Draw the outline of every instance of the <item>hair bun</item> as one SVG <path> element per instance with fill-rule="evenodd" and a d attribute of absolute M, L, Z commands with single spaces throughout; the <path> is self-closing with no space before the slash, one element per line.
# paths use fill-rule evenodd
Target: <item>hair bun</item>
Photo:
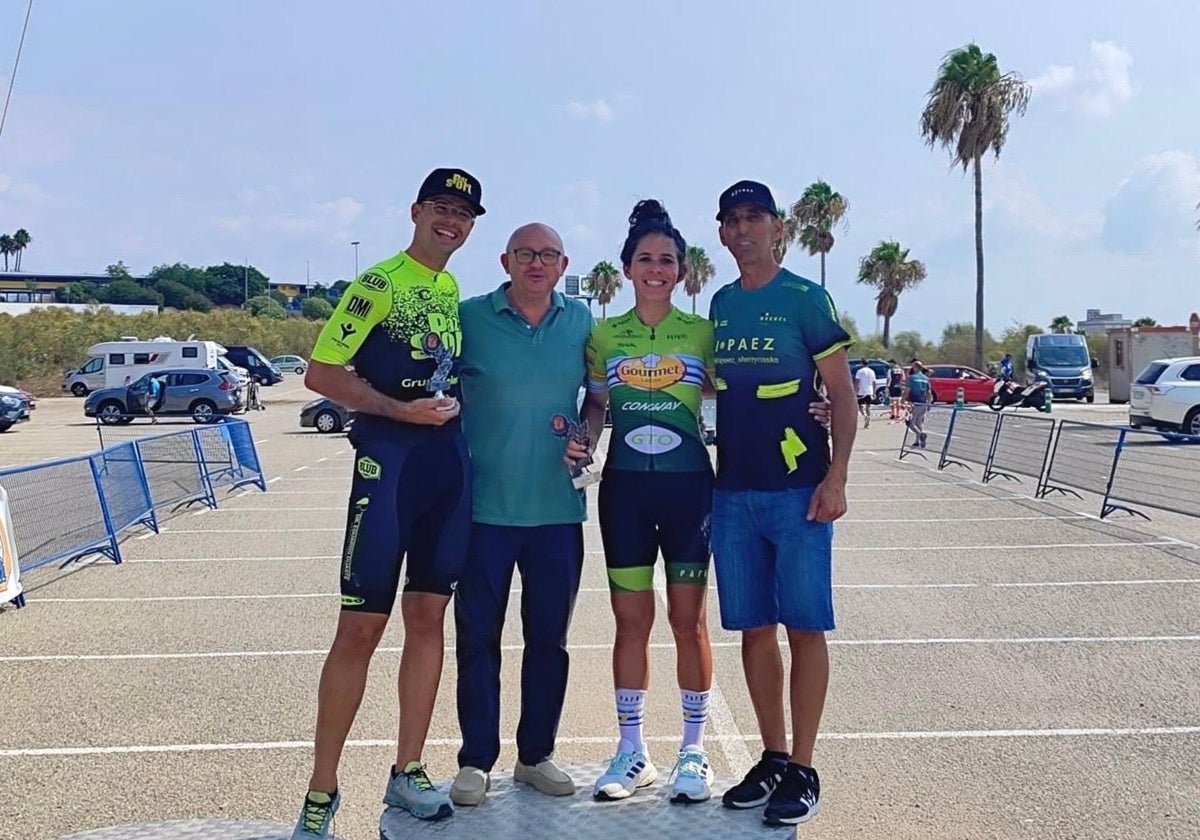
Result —
<path fill-rule="evenodd" d="M 671 219 L 665 208 L 657 199 L 645 199 L 638 202 L 635 206 L 629 218 L 629 225 L 631 229 L 645 223 L 661 220 L 668 227 L 672 227 Z"/>

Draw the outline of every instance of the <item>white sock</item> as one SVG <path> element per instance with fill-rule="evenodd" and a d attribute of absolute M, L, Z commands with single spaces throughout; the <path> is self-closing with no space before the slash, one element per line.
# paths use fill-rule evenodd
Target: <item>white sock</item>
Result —
<path fill-rule="evenodd" d="M 681 747 L 694 746 L 699 747 L 703 745 L 704 732 L 709 713 L 710 695 L 709 691 L 698 692 L 686 690 L 681 690 L 681 697 L 684 723 L 682 743 Z"/>
<path fill-rule="evenodd" d="M 623 751 L 646 751 L 643 739 L 643 721 L 646 690 L 626 689 L 616 689 L 615 695 L 621 742 L 619 749 Z"/>

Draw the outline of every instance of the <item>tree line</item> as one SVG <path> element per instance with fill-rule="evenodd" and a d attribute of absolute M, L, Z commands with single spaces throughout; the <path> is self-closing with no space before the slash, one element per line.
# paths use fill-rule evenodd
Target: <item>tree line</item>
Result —
<path fill-rule="evenodd" d="M 65 303 L 96 303 L 152 305 L 184 311 L 206 312 L 219 307 L 244 307 L 256 316 L 278 319 L 287 318 L 289 307 L 308 319 L 325 320 L 333 312 L 324 286 L 314 286 L 312 295 L 301 300 L 295 308 L 288 297 L 277 290 L 269 290 L 269 278 L 252 266 L 226 263 L 201 268 L 179 263 L 154 267 L 145 278 L 134 278 L 124 263 L 120 261 L 106 267 L 107 282 L 73 282 L 56 291 L 57 301 Z"/>

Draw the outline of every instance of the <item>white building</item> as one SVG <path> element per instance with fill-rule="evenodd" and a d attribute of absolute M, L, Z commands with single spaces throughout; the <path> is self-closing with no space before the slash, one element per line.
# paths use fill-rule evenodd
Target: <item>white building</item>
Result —
<path fill-rule="evenodd" d="M 1085 320 L 1077 322 L 1077 330 L 1089 336 L 1096 335 L 1104 335 L 1110 329 L 1132 326 L 1132 320 L 1124 318 L 1121 313 L 1103 313 L 1098 309 L 1087 309 L 1087 314 Z"/>

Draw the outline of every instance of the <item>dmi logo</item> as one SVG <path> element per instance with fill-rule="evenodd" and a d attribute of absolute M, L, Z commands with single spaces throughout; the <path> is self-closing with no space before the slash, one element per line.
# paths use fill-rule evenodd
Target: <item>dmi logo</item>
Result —
<path fill-rule="evenodd" d="M 371 312 L 373 308 L 373 304 L 367 299 L 357 295 L 352 294 L 347 304 L 346 311 L 349 316 L 363 321 Z"/>
<path fill-rule="evenodd" d="M 636 452 L 650 455 L 666 453 L 678 447 L 682 442 L 682 438 L 676 433 L 666 428 L 646 425 L 632 430 L 625 435 L 624 440 L 627 445 Z"/>

